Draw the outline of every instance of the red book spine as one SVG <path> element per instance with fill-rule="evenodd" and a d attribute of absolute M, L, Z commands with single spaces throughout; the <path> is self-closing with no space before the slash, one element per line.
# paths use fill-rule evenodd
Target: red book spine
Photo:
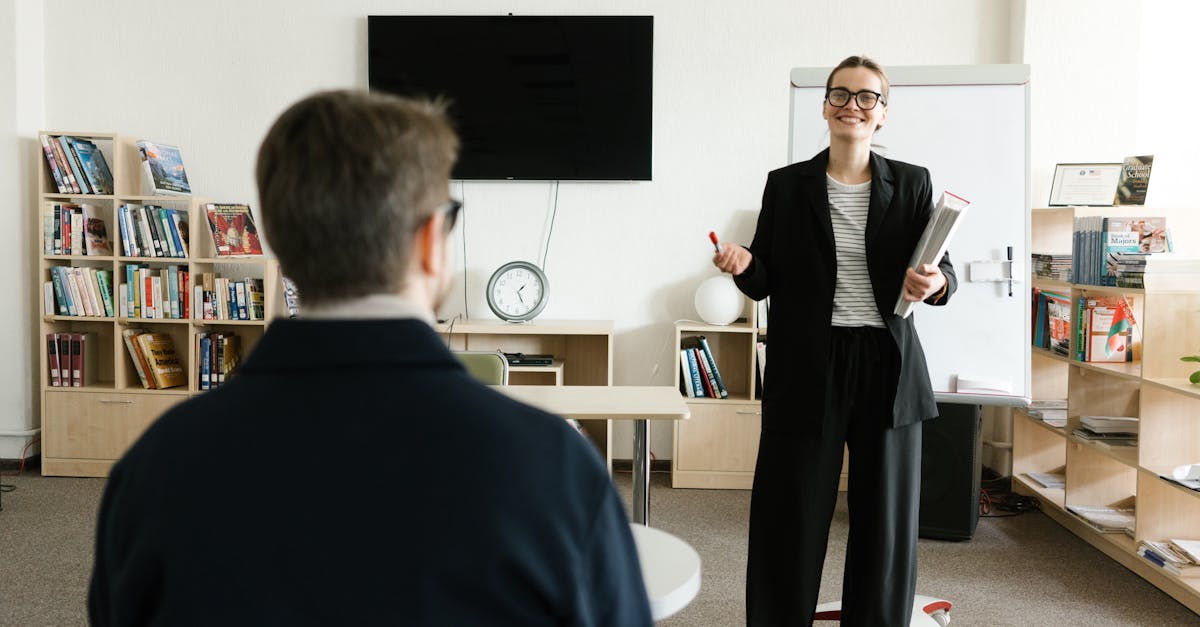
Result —
<path fill-rule="evenodd" d="M 64 387 L 70 387 L 72 383 L 71 376 L 72 371 L 71 367 L 70 350 L 70 333 L 57 333 L 59 362 L 60 364 L 60 384 Z"/>
<path fill-rule="evenodd" d="M 57 387 L 61 386 L 60 370 L 60 366 L 58 354 L 58 345 L 57 334 L 53 333 L 49 333 L 46 337 L 47 341 L 47 349 L 48 365 L 50 373 L 50 382 L 51 386 Z"/>
<path fill-rule="evenodd" d="M 705 391 L 706 395 L 711 398 L 719 398 L 712 388 L 709 377 L 708 367 L 704 359 L 702 352 L 696 347 L 691 349 L 696 360 L 700 373 L 700 379 Z"/>
<path fill-rule="evenodd" d="M 73 332 L 70 336 L 71 357 L 72 379 L 72 387 L 82 387 L 83 383 L 82 374 L 82 334 Z"/>

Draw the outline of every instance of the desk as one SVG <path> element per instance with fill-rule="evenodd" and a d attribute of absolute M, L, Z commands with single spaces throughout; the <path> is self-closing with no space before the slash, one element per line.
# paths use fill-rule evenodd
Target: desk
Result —
<path fill-rule="evenodd" d="M 701 562 L 698 553 L 688 544 L 679 538 L 663 531 L 638 524 L 631 524 L 632 531 L 651 608 L 652 618 L 656 621 L 669 617 L 685 607 L 698 593 L 701 583 Z"/>
<path fill-rule="evenodd" d="M 671 386 L 501 386 L 497 389 L 517 400 L 566 418 L 581 419 L 629 419 L 634 421 L 633 476 L 633 522 L 648 524 L 649 504 L 650 446 L 647 420 L 680 420 L 690 417 L 689 410 L 678 390 Z"/>

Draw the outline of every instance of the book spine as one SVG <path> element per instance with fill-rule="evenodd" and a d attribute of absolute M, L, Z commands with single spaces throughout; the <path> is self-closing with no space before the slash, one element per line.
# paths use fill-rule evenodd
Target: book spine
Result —
<path fill-rule="evenodd" d="M 138 226 L 138 230 L 141 237 L 141 245 L 143 257 L 158 257 L 154 238 L 153 238 L 149 220 L 146 214 L 148 208 L 143 206 L 135 208 Z"/>
<path fill-rule="evenodd" d="M 681 349 L 679 352 L 680 374 L 681 372 L 680 385 L 687 397 L 691 398 L 695 398 L 695 392 L 691 383 L 691 377 L 688 362 L 686 349 Z"/>
<path fill-rule="evenodd" d="M 236 281 L 232 283 L 234 287 L 234 294 L 237 306 L 237 318 L 240 320 L 250 320 L 248 305 L 248 297 L 246 291 L 246 286 L 245 281 Z"/>
<path fill-rule="evenodd" d="M 144 360 L 134 340 L 141 331 L 138 329 L 126 329 L 122 333 L 128 353 L 134 365 L 135 370 L 142 384 L 145 389 L 152 389 L 153 386 L 148 378 L 143 364 Z"/>
<path fill-rule="evenodd" d="M 697 397 L 705 397 L 704 386 L 701 380 L 699 369 L 693 352 L 689 349 L 684 349 L 689 363 L 689 379 Z"/>
<path fill-rule="evenodd" d="M 84 239 L 84 223 L 82 213 L 73 209 L 70 218 L 70 254 L 75 255 L 87 254 L 83 243 Z"/>
<path fill-rule="evenodd" d="M 700 371 L 701 382 L 705 389 L 705 394 L 711 398 L 720 398 L 713 384 L 714 380 L 709 370 L 708 365 L 703 355 L 703 351 L 699 348 L 691 348 L 694 355 Z"/>
<path fill-rule="evenodd" d="M 699 336 L 699 341 L 706 360 L 709 366 L 710 372 L 713 378 L 712 382 L 715 390 L 717 391 L 721 398 L 728 398 L 728 392 L 725 387 L 713 354 L 705 336 Z"/>
<path fill-rule="evenodd" d="M 62 221 L 62 213 L 63 209 L 61 204 L 55 203 L 52 209 L 53 213 L 52 220 L 53 235 L 52 254 L 59 255 L 63 254 Z"/>
<path fill-rule="evenodd" d="M 224 383 L 226 374 L 224 370 L 225 358 L 225 352 L 227 348 L 226 336 L 222 333 L 218 338 L 214 359 L 215 368 L 214 371 L 216 378 L 216 387 Z"/>
<path fill-rule="evenodd" d="M 40 135 L 39 140 L 43 147 L 43 151 L 45 155 L 51 174 L 59 193 L 65 194 L 69 192 L 55 159 L 48 137 L 45 135 Z"/>
<path fill-rule="evenodd" d="M 60 368 L 58 350 L 58 339 L 56 333 L 50 333 L 46 335 L 47 355 L 50 384 L 53 387 L 61 387 Z"/>
<path fill-rule="evenodd" d="M 62 173 L 67 186 L 66 193 L 72 193 L 77 194 L 82 193 L 78 185 L 66 156 L 61 142 L 61 138 L 57 137 L 49 137 L 48 140 L 51 144 L 51 148 L 58 162 L 62 167 Z"/>
<path fill-rule="evenodd" d="M 199 359 L 198 369 L 199 371 L 199 388 L 202 390 L 210 390 L 211 358 L 211 340 L 207 333 L 202 333 L 199 337 L 200 346 L 198 351 Z"/>
<path fill-rule="evenodd" d="M 60 366 L 60 379 L 62 387 L 71 387 L 72 383 L 71 378 L 72 374 L 71 361 L 71 348 L 70 333 L 58 333 L 58 350 Z"/>
<path fill-rule="evenodd" d="M 65 267 L 62 270 L 64 278 L 64 283 L 68 296 L 68 301 L 72 316 L 85 316 L 86 312 L 85 307 L 73 268 Z"/>
<path fill-rule="evenodd" d="M 56 266 L 50 269 L 51 281 L 53 285 L 58 311 L 58 315 L 71 315 L 68 307 L 61 275 L 60 268 Z"/>
<path fill-rule="evenodd" d="M 51 316 L 55 315 L 55 304 L 53 283 L 50 281 L 46 281 L 42 283 L 43 303 L 43 309 L 44 315 Z"/>
<path fill-rule="evenodd" d="M 181 220 L 180 215 L 184 212 L 181 210 L 172 210 L 170 214 L 172 222 L 172 233 L 176 240 L 177 247 L 180 252 L 179 256 L 185 258 L 189 256 L 187 240 L 183 236 L 181 222 L 186 223 L 186 220 Z"/>
<path fill-rule="evenodd" d="M 171 232 L 171 226 L 168 215 L 171 210 L 163 208 L 158 208 L 155 213 L 158 220 L 161 234 L 163 238 L 162 246 L 167 256 L 176 258 L 180 256 L 175 246 L 175 240 Z"/>
<path fill-rule="evenodd" d="M 72 379 L 72 387 L 82 387 L 82 334 L 73 332 L 70 336 Z"/>
<path fill-rule="evenodd" d="M 84 194 L 95 194 L 89 183 L 85 172 L 74 146 L 74 138 L 67 136 L 62 136 L 63 147 L 72 168 L 76 182 L 79 188 L 79 193 Z"/>

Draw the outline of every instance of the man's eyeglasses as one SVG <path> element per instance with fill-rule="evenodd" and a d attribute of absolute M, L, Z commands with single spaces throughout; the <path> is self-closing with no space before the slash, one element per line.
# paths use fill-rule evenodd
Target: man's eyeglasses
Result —
<path fill-rule="evenodd" d="M 443 213 L 445 217 L 444 222 L 444 228 L 446 232 L 453 230 L 458 216 L 463 206 L 463 202 L 453 199 L 449 199 L 448 201 L 436 209 L 434 213 Z"/>
<path fill-rule="evenodd" d="M 872 110 L 881 100 L 886 107 L 886 101 L 880 93 L 868 90 L 861 90 L 857 92 L 851 92 L 844 88 L 832 88 L 827 91 L 826 98 L 827 102 L 832 106 L 840 108 L 846 106 L 850 101 L 852 97 L 856 100 L 859 107 L 863 110 Z"/>

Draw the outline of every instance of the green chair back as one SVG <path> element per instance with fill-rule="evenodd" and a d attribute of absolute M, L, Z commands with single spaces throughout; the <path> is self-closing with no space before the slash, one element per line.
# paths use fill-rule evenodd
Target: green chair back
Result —
<path fill-rule="evenodd" d="M 508 385 L 508 361 L 501 352 L 475 351 L 453 351 L 455 355 L 473 377 L 488 385 Z"/>

